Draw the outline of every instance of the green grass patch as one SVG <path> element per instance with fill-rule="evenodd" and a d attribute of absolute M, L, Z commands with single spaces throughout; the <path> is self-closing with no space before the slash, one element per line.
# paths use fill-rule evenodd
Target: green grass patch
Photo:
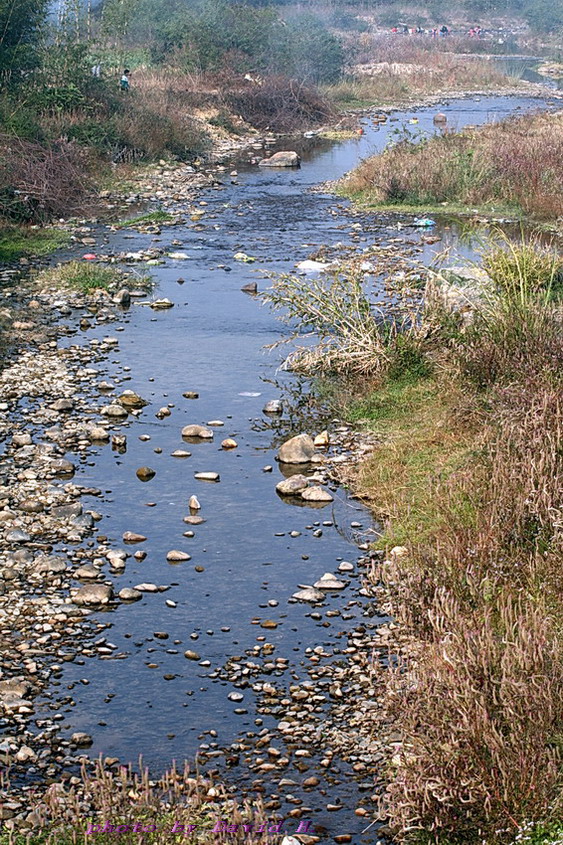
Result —
<path fill-rule="evenodd" d="M 363 464 L 360 470 L 359 489 L 383 520 L 385 529 L 377 545 L 381 547 L 422 542 L 438 533 L 444 518 L 434 494 L 436 486 L 458 471 L 470 455 L 472 447 L 472 435 L 452 419 L 457 403 L 456 394 L 431 377 L 417 378 L 415 374 L 407 373 L 398 379 L 391 380 L 362 400 L 352 401 L 345 416 L 351 421 L 364 424 L 381 438 L 381 444 Z M 454 505 L 464 522 L 473 518 L 473 508 L 469 502 L 459 501 Z"/>
<path fill-rule="evenodd" d="M 540 824 L 535 826 L 530 830 L 518 836 L 514 841 L 513 845 L 563 845 L 563 822 L 556 822 L 549 824 Z"/>
<path fill-rule="evenodd" d="M 0 228 L 0 263 L 10 263 L 18 260 L 23 257 L 46 256 L 70 243 L 70 233 L 58 229 L 48 228 L 10 227 Z"/>
<path fill-rule="evenodd" d="M 77 261 L 71 261 L 45 271 L 39 275 L 39 282 L 50 284 L 56 287 L 69 287 L 87 293 L 97 289 L 107 289 L 118 284 L 123 281 L 124 275 L 121 271 L 113 268 Z"/>
<path fill-rule="evenodd" d="M 504 221 L 507 217 L 518 222 L 524 220 L 525 216 L 521 208 L 516 206 L 497 203 L 493 205 L 484 204 L 478 205 L 471 205 L 455 202 L 442 202 L 438 203 L 419 198 L 418 200 L 412 199 L 408 202 L 392 202 L 378 201 L 372 192 L 368 190 L 359 191 L 348 189 L 344 183 L 336 187 L 335 193 L 348 199 L 358 208 L 368 211 L 373 210 L 390 213 L 416 215 L 426 214 L 434 216 L 463 217 L 485 216 L 493 220 Z"/>
<path fill-rule="evenodd" d="M 128 220 L 122 221 L 116 224 L 116 228 L 120 229 L 148 225 L 157 225 L 169 223 L 177 219 L 176 216 L 158 209 L 157 211 L 147 213 Z"/>

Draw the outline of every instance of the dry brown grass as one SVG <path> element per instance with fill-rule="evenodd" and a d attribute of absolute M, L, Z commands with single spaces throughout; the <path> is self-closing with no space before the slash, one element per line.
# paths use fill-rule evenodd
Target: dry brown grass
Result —
<path fill-rule="evenodd" d="M 387 583 L 395 615 L 411 642 L 410 659 L 387 673 L 387 707 L 393 711 L 403 744 L 393 759 L 385 805 L 398 840 L 470 845 L 509 843 L 524 824 L 560 819 L 563 805 L 563 601 L 560 586 L 560 564 L 563 554 L 563 328 L 559 304 L 531 280 L 524 289 L 501 286 L 497 299 L 470 326 L 453 331 L 446 326 L 439 366 L 430 385 L 399 390 L 379 423 L 396 437 L 374 454 L 367 477 L 374 500 L 387 495 L 391 502 L 389 543 L 404 542 L 410 554 L 383 566 L 375 576 Z"/>
<path fill-rule="evenodd" d="M 364 47 L 358 59 L 361 63 L 355 66 L 350 77 L 328 88 L 329 97 L 341 106 L 368 105 L 386 105 L 406 102 L 441 93 L 492 89 L 515 84 L 490 61 L 478 58 L 469 60 L 463 56 L 444 52 L 446 39 L 426 39 L 378 36 L 374 39 L 364 40 Z"/>
<path fill-rule="evenodd" d="M 222 845 L 229 843 L 243 843 L 269 845 L 280 838 L 268 829 L 276 822 L 265 814 L 260 796 L 253 802 L 236 802 L 224 788 L 190 769 L 187 765 L 182 769 L 173 768 L 160 777 L 153 779 L 141 760 L 137 773 L 131 766 L 115 766 L 110 770 L 99 761 L 94 765 L 84 765 L 80 777 L 52 784 L 41 796 L 28 796 L 28 806 L 33 815 L 26 826 L 3 823 L 2 845 L 81 845 L 93 841 L 105 845 L 118 841 L 130 845 L 155 845 L 184 843 L 188 845 L 209 841 Z M 212 832 L 219 818 L 238 828 Z M 265 822 L 267 826 L 263 833 L 243 829 L 245 824 L 257 828 Z"/>
<path fill-rule="evenodd" d="M 510 207 L 544 219 L 553 219 L 563 214 L 563 114 L 539 115 L 508 119 L 478 130 L 436 136 L 418 143 L 407 138 L 379 155 L 365 161 L 341 186 L 346 193 L 361 197 L 363 201 L 375 204 L 405 204 L 414 206 L 452 203 L 474 206 Z"/>

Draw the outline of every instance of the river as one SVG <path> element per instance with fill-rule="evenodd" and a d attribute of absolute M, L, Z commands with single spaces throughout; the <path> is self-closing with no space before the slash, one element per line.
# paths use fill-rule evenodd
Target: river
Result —
<path fill-rule="evenodd" d="M 295 399 L 305 396 L 292 376 L 279 370 L 284 349 L 266 353 L 265 346 L 280 339 L 281 326 L 256 298 L 240 292 L 243 285 L 256 280 L 262 289 L 268 284 L 265 274 L 289 271 L 324 245 L 353 245 L 358 249 L 398 236 L 397 224 L 384 217 L 350 216 L 345 202 L 312 189 L 351 170 L 362 158 L 382 149 L 398 127 L 417 117 L 417 130 L 433 131 L 434 108 L 402 113 L 378 129 L 366 118 L 363 135 L 343 142 L 320 145 L 304 153 L 300 170 L 277 171 L 241 166 L 236 183 L 202 192 L 202 220 L 163 230 L 157 237 L 129 230 L 109 232 L 100 252 L 135 251 L 155 246 L 189 255 L 150 269 L 157 284 L 156 296 L 172 299 L 175 308 L 158 312 L 135 304 L 119 327 L 108 330 L 120 343 L 98 376 L 140 393 L 150 404 L 124 430 L 129 440 L 124 454 L 101 446 L 77 471 L 75 482 L 104 490 L 98 506 L 104 517 L 96 529 L 119 547 L 125 530 L 145 533 L 143 562 L 130 557 L 123 575 L 113 578 L 117 588 L 150 581 L 170 588 L 98 617 L 111 625 L 104 634 L 125 660 L 92 659 L 64 664 L 58 683 L 72 690 L 74 705 L 64 709 L 63 732 L 86 731 L 95 740 L 90 752 L 134 761 L 140 755 L 157 771 L 174 760 L 192 759 L 203 743 L 218 750 L 216 766 L 225 764 L 221 750 L 251 732 L 275 727 L 280 715 L 259 712 L 251 684 L 236 688 L 221 667 L 232 656 L 242 657 L 266 639 L 288 664 L 269 673 L 270 680 L 282 686 L 307 683 L 311 650 L 321 645 L 332 659 L 341 659 L 347 633 L 362 625 L 369 632 L 382 621 L 368 598 L 359 594 L 358 545 L 373 538 L 370 514 L 342 488 L 334 490 L 334 502 L 321 510 L 293 506 L 277 496 L 274 485 L 280 478 L 274 450 L 282 439 L 302 429 L 315 434 L 323 425 Z M 298 794 L 304 777 L 318 776 L 320 785 L 305 796 L 312 818 L 326 827 L 326 842 L 336 833 L 349 832 L 355 842 L 376 842 L 375 829 L 360 837 L 366 822 L 353 814 L 359 803 L 369 804 L 369 784 L 359 784 L 348 766 L 335 760 L 328 773 L 313 749 L 306 776 L 294 755 L 282 776 L 295 781 L 295 788 L 277 790 L 281 814 L 296 805 L 287 801 L 287 793 Z M 547 106 L 538 99 L 482 98 L 450 101 L 439 107 L 456 129 Z M 336 572 L 343 559 L 354 563 L 347 588 L 327 600 L 320 610 L 287 601 L 301 584 L 311 584 L 327 571 Z M 185 424 L 223 420 L 212 442 L 186 445 L 179 434 Z M 435 249 L 458 244 L 455 228 L 438 226 L 442 241 L 435 247 L 425 246 L 405 219 L 405 232 L 427 262 Z M 183 522 L 191 494 L 199 497 L 205 522 L 193 527 Z M 109 334 L 102 324 L 60 342 L 86 343 Z M 286 410 L 282 418 L 272 420 L 261 412 L 266 400 L 283 398 Z M 256 775 L 243 765 L 227 770 L 226 779 L 248 786 Z M 192 560 L 172 566 L 165 558 L 169 549 L 188 551 Z M 136 469 L 148 465 L 157 473 L 148 484 L 137 480 Z M 220 472 L 219 484 L 194 480 L 198 471 Z M 236 438 L 238 448 L 227 452 L 218 445 L 227 436 Z M 256 259 L 252 265 L 236 261 L 232 256 L 241 251 Z M 169 403 L 172 415 L 158 420 L 154 413 Z M 193 454 L 183 460 L 170 455 L 183 447 Z M 196 649 L 201 660 L 185 660 L 185 649 Z M 236 703 L 227 696 L 239 688 L 244 700 Z M 329 802 L 342 803 L 341 812 L 327 812 Z M 258 625 L 266 619 L 278 624 L 266 631 Z M 197 391 L 199 399 L 182 398 L 185 391 Z"/>

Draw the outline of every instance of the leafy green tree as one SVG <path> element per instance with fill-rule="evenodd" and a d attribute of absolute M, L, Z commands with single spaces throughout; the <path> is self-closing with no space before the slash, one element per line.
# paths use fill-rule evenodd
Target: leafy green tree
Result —
<path fill-rule="evenodd" d="M 42 29 L 46 19 L 48 4 L 48 0 L 0 0 L 0 74 L 6 79 L 18 79 L 18 72 L 23 72 L 34 66 L 37 62 L 37 56 L 36 49 Z"/>

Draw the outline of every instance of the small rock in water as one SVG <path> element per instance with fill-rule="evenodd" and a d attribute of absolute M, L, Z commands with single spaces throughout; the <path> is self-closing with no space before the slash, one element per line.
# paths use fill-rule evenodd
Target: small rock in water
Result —
<path fill-rule="evenodd" d="M 267 414 L 279 414 L 283 413 L 283 402 L 278 399 L 274 399 L 268 401 L 263 408 L 263 412 Z"/>
<path fill-rule="evenodd" d="M 185 450 L 181 450 L 179 449 L 172 452 L 170 456 L 177 458 L 189 458 L 191 455 L 191 453 Z"/>
<path fill-rule="evenodd" d="M 93 744 L 93 740 L 91 736 L 85 733 L 81 732 L 74 732 L 71 737 L 71 743 L 79 747 L 88 747 Z"/>
<path fill-rule="evenodd" d="M 316 435 L 314 439 L 314 443 L 315 447 L 325 447 L 329 445 L 330 441 L 329 435 L 327 430 L 323 430 L 320 434 Z"/>
<path fill-rule="evenodd" d="M 308 486 L 308 481 L 307 477 L 301 474 L 296 474 L 279 482 L 276 486 L 276 491 L 283 496 L 299 496 Z"/>
<path fill-rule="evenodd" d="M 299 167 L 301 160 L 297 152 L 293 151 L 280 151 L 267 158 L 263 159 L 258 162 L 260 167 L 280 167 L 284 168 Z"/>
<path fill-rule="evenodd" d="M 163 310 L 168 309 L 174 307 L 174 303 L 167 298 L 158 299 L 153 301 L 150 305 L 151 308 L 155 310 Z"/>
<path fill-rule="evenodd" d="M 238 446 L 237 442 L 233 439 L 232 438 L 228 438 L 224 440 L 223 440 L 221 444 L 222 448 L 227 450 L 232 449 L 236 449 Z"/>
<path fill-rule="evenodd" d="M 131 602 L 140 600 L 142 597 L 142 592 L 133 588 L 124 588 L 119 591 L 118 596 L 120 600 L 125 601 L 131 601 Z"/>
<path fill-rule="evenodd" d="M 151 468 L 146 466 L 140 468 L 135 472 L 140 481 L 146 482 L 150 480 L 155 477 L 156 471 Z"/>
<path fill-rule="evenodd" d="M 333 501 L 332 495 L 326 490 L 319 486 L 312 486 L 303 491 L 301 495 L 303 500 L 314 503 L 328 503 Z"/>
<path fill-rule="evenodd" d="M 175 562 L 180 562 L 187 561 L 191 560 L 191 556 L 187 553 L 180 550 L 172 550 L 168 552 L 166 557 L 167 561 L 177 563 Z"/>
<path fill-rule="evenodd" d="M 200 659 L 200 654 L 195 651 L 191 650 L 187 650 L 184 654 L 184 655 L 187 659 L 195 661 L 199 661 Z"/>
<path fill-rule="evenodd" d="M 258 290 L 258 287 L 256 282 L 251 282 L 246 284 L 241 287 L 241 291 L 250 294 L 257 294 Z"/>
<path fill-rule="evenodd" d="M 140 409 L 148 405 L 148 402 L 135 392 L 131 390 L 126 390 L 118 397 L 117 401 L 124 407 L 128 409 Z"/>
<path fill-rule="evenodd" d="M 314 584 L 314 588 L 320 590 L 339 590 L 344 589 L 346 585 L 344 582 L 340 581 L 331 573 L 326 573 Z"/>
<path fill-rule="evenodd" d="M 78 605 L 83 606 L 95 606 L 108 604 L 114 594 L 111 586 L 103 584 L 89 584 L 80 588 L 73 597 L 73 602 Z"/>
<path fill-rule="evenodd" d="M 135 532 L 129 531 L 125 531 L 122 536 L 124 542 L 129 543 L 138 543 L 146 541 L 147 537 L 141 534 Z"/>
<path fill-rule="evenodd" d="M 204 439 L 213 439 L 214 435 L 212 430 L 201 425 L 195 424 L 186 425 L 182 430 L 182 437 Z"/>
<path fill-rule="evenodd" d="M 293 594 L 292 598 L 302 601 L 315 603 L 324 601 L 325 597 L 324 593 L 319 590 L 312 587 L 306 587 Z"/>
<path fill-rule="evenodd" d="M 230 701 L 237 702 L 241 702 L 244 700 L 244 696 L 242 693 L 236 692 L 230 692 L 227 697 Z"/>
<path fill-rule="evenodd" d="M 93 442 L 97 442 L 101 443 L 105 442 L 109 442 L 110 438 L 109 432 L 104 428 L 100 426 L 92 426 L 88 431 L 88 436 Z"/>
<path fill-rule="evenodd" d="M 220 482 L 220 477 L 219 473 L 215 472 L 196 472 L 193 477 L 197 480 L 212 482 Z"/>
<path fill-rule="evenodd" d="M 192 510 L 197 510 L 201 509 L 201 505 L 198 499 L 195 495 L 192 495 L 189 500 L 189 508 Z"/>
<path fill-rule="evenodd" d="M 126 288 L 121 288 L 113 298 L 114 303 L 122 307 L 126 308 L 130 306 L 131 302 L 131 296 L 130 291 Z"/>

